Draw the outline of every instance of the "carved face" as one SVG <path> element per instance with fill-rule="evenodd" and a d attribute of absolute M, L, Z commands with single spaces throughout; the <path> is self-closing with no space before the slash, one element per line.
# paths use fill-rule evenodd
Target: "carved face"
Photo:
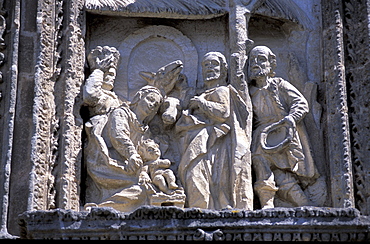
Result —
<path fill-rule="evenodd" d="M 215 55 L 211 55 L 204 59 L 202 63 L 202 70 L 204 82 L 216 80 L 220 78 L 221 74 L 221 64 L 218 57 Z"/>
<path fill-rule="evenodd" d="M 261 48 L 254 48 L 250 53 L 249 57 L 248 76 L 250 80 L 258 79 L 259 78 L 268 76 L 270 73 L 272 68 L 269 59 L 269 53 L 267 49 Z"/>
<path fill-rule="evenodd" d="M 114 82 L 116 77 L 116 69 L 112 67 L 111 69 L 110 67 L 108 71 L 104 73 L 104 80 L 102 86 L 103 89 L 108 90 L 112 90 L 114 86 Z"/>
<path fill-rule="evenodd" d="M 144 142 L 144 150 L 142 153 L 145 155 L 142 155 L 144 160 L 147 161 L 154 160 L 158 159 L 161 155 L 161 153 L 158 144 L 157 144 L 153 141 L 146 141 L 148 142 Z"/>
<path fill-rule="evenodd" d="M 137 107 L 139 112 L 143 114 L 144 116 L 148 116 L 153 114 L 157 112 L 161 103 L 161 96 L 158 94 L 154 92 L 150 92 L 145 95 L 142 98 L 138 103 Z"/>

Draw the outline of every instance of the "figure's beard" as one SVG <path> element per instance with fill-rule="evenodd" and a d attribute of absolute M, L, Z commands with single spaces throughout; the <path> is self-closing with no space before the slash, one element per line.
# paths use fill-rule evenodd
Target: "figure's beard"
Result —
<path fill-rule="evenodd" d="M 221 75 L 220 72 L 217 72 L 213 70 L 206 72 L 204 79 L 204 81 L 212 81 L 217 80 L 219 79 Z"/>
<path fill-rule="evenodd" d="M 271 69 L 267 68 L 264 69 L 259 66 L 253 66 L 248 70 L 248 74 L 249 80 L 259 80 L 257 79 L 269 76 L 270 72 L 270 70 Z"/>

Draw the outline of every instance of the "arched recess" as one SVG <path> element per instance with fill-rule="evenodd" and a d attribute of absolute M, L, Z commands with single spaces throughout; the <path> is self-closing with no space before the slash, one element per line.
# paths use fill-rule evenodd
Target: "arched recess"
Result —
<path fill-rule="evenodd" d="M 198 54 L 191 40 L 178 30 L 173 27 L 161 25 L 155 25 L 142 28 L 136 31 L 123 40 L 118 49 L 121 54 L 121 62 L 118 69 L 115 88 L 115 92 L 121 97 L 130 100 L 138 89 L 147 84 L 139 74 L 140 71 L 145 71 L 154 72 L 164 65 L 176 60 L 180 60 L 184 63 L 183 73 L 187 76 L 188 80 L 189 86 L 194 87 L 196 83 L 197 77 Z"/>

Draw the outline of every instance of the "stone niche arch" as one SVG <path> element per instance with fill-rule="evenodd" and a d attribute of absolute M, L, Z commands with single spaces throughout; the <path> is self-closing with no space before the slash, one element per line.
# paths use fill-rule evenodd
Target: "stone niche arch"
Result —
<path fill-rule="evenodd" d="M 161 25 L 155 25 L 142 28 L 134 32 L 123 40 L 118 49 L 121 54 L 121 61 L 117 72 L 117 76 L 115 88 L 115 92 L 121 97 L 130 100 L 135 92 L 148 83 L 140 77 L 139 72 L 144 71 L 154 72 L 164 65 L 179 59 L 184 63 L 183 73 L 187 76 L 189 86 L 194 87 L 196 83 L 197 77 L 198 54 L 196 49 L 191 40 L 180 31 L 173 27 Z"/>

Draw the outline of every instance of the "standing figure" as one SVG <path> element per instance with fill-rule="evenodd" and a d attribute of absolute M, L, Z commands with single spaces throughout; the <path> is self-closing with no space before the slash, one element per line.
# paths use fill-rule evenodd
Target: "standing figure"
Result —
<path fill-rule="evenodd" d="M 202 60 L 202 70 L 205 89 L 201 94 L 190 99 L 187 110 L 184 110 L 176 125 L 176 130 L 181 136 L 181 142 L 182 154 L 178 169 L 178 175 L 186 194 L 186 202 L 185 207 L 194 207 L 219 210 L 228 208 L 253 209 L 253 193 L 251 179 L 251 167 L 248 155 L 250 144 L 246 135 L 245 124 L 248 116 L 246 105 L 237 92 L 231 85 L 227 85 L 227 63 L 224 55 L 218 52 L 208 52 Z"/>
<path fill-rule="evenodd" d="M 256 178 L 254 189 L 258 196 L 262 208 L 274 208 L 275 193 L 282 200 L 287 202 L 294 206 L 314 205 L 304 191 L 307 186 L 314 183 L 319 176 L 318 172 L 312 158 L 307 138 L 301 139 L 304 132 L 303 124 L 300 122 L 309 111 L 308 103 L 302 94 L 291 84 L 287 81 L 278 77 L 274 77 L 274 70 L 276 66 L 276 56 L 267 46 L 256 46 L 250 51 L 248 65 L 248 75 L 250 86 L 249 90 L 253 107 L 253 119 L 254 123 L 252 145 L 252 163 Z"/>

